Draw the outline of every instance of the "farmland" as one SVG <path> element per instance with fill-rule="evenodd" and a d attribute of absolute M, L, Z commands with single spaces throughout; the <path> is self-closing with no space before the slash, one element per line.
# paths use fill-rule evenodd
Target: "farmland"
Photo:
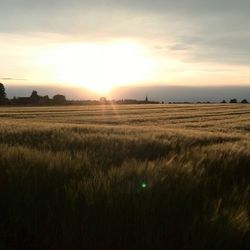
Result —
<path fill-rule="evenodd" d="M 227 250 L 247 249 L 249 243 L 250 181 L 250 105 L 233 104 L 175 105 L 116 105 L 49 107 L 0 107 L 0 249 L 117 249 L 146 249 Z"/>

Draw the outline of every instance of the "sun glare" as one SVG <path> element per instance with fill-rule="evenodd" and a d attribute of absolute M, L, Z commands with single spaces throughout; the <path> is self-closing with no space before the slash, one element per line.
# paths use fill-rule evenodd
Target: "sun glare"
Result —
<path fill-rule="evenodd" d="M 72 84 L 88 88 L 89 89 L 101 93 L 107 92 L 116 87 L 123 85 L 128 85 L 132 83 L 138 83 L 146 81 L 153 72 L 154 65 L 154 61 L 145 48 L 138 44 L 130 42 L 115 42 L 117 43 L 103 44 L 87 44 L 83 43 L 58 45 L 51 48 L 44 54 L 42 60 L 44 65 L 48 65 L 47 74 L 50 75 L 51 80 L 66 84 Z"/>

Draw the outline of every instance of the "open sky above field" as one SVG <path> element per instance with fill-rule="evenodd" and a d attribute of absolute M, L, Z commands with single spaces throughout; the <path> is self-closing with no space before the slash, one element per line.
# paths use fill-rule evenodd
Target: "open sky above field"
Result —
<path fill-rule="evenodd" d="M 0 81 L 10 86 L 61 86 L 88 89 L 100 94 L 107 93 L 113 89 L 123 86 L 199 86 L 250 86 L 250 1 L 246 0 L 144 0 L 137 1 L 131 0 L 42 0 L 9 0 L 0 2 L 0 56 L 1 60 L 0 75 Z"/>

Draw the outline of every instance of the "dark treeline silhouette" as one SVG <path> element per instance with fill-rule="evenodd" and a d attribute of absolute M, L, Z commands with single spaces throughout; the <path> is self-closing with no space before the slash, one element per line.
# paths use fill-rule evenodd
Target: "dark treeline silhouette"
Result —
<path fill-rule="evenodd" d="M 118 105 L 127 104 L 158 104 L 161 102 L 155 101 L 151 101 L 141 100 L 131 99 L 113 100 L 109 100 L 104 97 L 101 97 L 99 101 L 97 100 L 75 100 L 67 101 L 67 104 L 70 105 L 99 105 L 97 104 L 104 105 L 109 105 L 120 104 Z"/>
<path fill-rule="evenodd" d="M 4 84 L 0 83 L 0 105 L 63 105 L 67 104 L 67 101 L 65 96 L 59 94 L 55 95 L 51 100 L 48 95 L 44 96 L 40 96 L 36 90 L 33 90 L 30 96 L 28 97 L 13 97 L 12 99 L 8 99 L 6 93 L 5 87 Z"/>
<path fill-rule="evenodd" d="M 67 100 L 65 96 L 60 94 L 55 95 L 52 99 L 48 95 L 42 96 L 40 96 L 36 90 L 33 90 L 30 96 L 28 97 L 14 97 L 11 99 L 7 99 L 4 85 L 0 82 L 0 105 L 15 105 L 26 106 L 30 105 L 34 106 L 59 105 L 94 105 L 103 104 L 107 105 L 118 104 L 159 104 L 159 102 L 155 101 L 149 101 L 148 97 L 146 96 L 145 100 L 128 99 L 118 100 L 108 100 L 104 97 L 101 97 L 100 100 Z"/>
<path fill-rule="evenodd" d="M 235 99 L 231 99 L 229 103 L 238 103 L 237 99 L 233 98 Z"/>
<path fill-rule="evenodd" d="M 244 99 L 240 102 L 243 103 L 247 103 L 249 102 L 245 99 Z"/>
<path fill-rule="evenodd" d="M 6 104 L 7 102 L 6 93 L 4 85 L 1 83 L 0 84 L 0 104 Z"/>
<path fill-rule="evenodd" d="M 234 98 L 230 100 L 229 103 L 238 103 L 238 100 L 235 98 Z M 248 102 L 247 99 L 243 99 L 240 103 L 245 104 L 249 103 Z M 220 103 L 227 103 L 226 100 L 224 100 Z"/>
<path fill-rule="evenodd" d="M 9 100 L 9 104 L 20 105 L 65 105 L 67 102 L 66 97 L 63 95 L 58 95 L 60 94 L 55 95 L 51 100 L 48 95 L 44 96 L 42 96 L 38 95 L 37 91 L 33 90 L 30 96 L 31 97 L 17 97 L 19 98 L 14 97 L 13 99 Z"/>
<path fill-rule="evenodd" d="M 163 104 L 166 102 L 162 101 L 163 102 L 153 101 L 149 100 L 147 95 L 144 100 L 129 99 L 115 100 L 109 100 L 105 97 L 101 97 L 100 100 L 67 100 L 65 96 L 61 94 L 55 94 L 51 99 L 48 95 L 40 96 L 36 90 L 33 90 L 29 97 L 14 97 L 11 99 L 7 98 L 6 92 L 4 84 L 0 83 L 0 105 L 18 105 L 22 106 L 29 105 L 33 106 L 60 105 L 94 105 L 103 104 L 107 105 L 120 104 Z M 236 98 L 232 98 L 228 103 L 238 103 L 247 104 L 249 100 L 243 99 L 240 103 Z M 184 102 L 168 102 L 168 104 L 192 104 L 195 102 L 188 102 L 182 101 Z M 196 104 L 209 104 L 212 102 L 206 101 L 197 101 Z M 226 104 L 227 102 L 224 98 L 220 103 Z"/>

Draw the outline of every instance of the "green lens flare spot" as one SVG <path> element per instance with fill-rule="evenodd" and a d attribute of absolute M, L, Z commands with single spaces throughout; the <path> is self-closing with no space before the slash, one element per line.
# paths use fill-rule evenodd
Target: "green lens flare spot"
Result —
<path fill-rule="evenodd" d="M 144 180 L 141 184 L 141 188 L 145 189 L 146 187 L 147 189 L 147 184 Z"/>

